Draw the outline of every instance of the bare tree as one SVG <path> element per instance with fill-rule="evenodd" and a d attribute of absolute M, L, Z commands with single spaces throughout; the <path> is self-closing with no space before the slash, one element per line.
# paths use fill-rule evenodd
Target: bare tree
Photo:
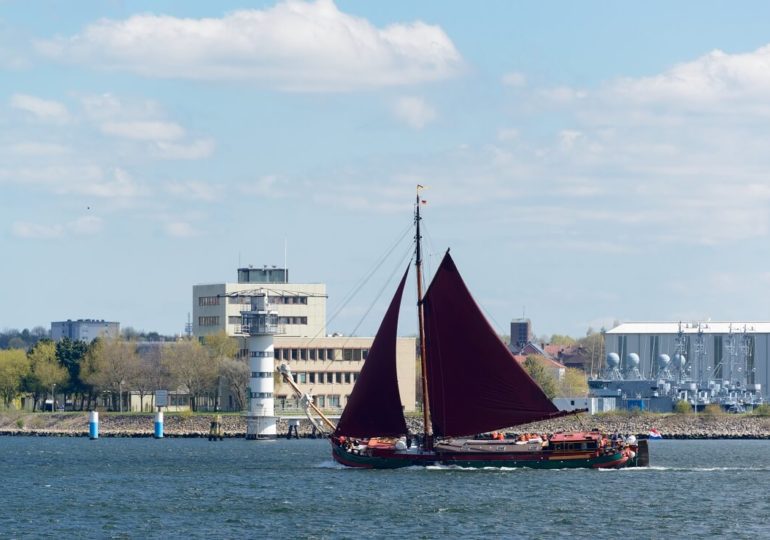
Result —
<path fill-rule="evenodd" d="M 217 381 L 217 369 L 206 350 L 196 340 L 186 340 L 175 343 L 164 345 L 161 354 L 162 362 L 168 370 L 173 380 L 177 384 L 185 387 L 190 395 L 192 410 L 197 410 L 199 398 L 204 395 L 213 388 Z"/>
<path fill-rule="evenodd" d="M 220 374 L 235 402 L 235 405 L 238 410 L 244 410 L 246 406 L 247 393 L 250 375 L 250 370 L 246 361 L 226 358 L 219 364 Z"/>
<path fill-rule="evenodd" d="M 108 338 L 94 343 L 86 356 L 84 380 L 99 390 L 113 392 L 118 392 L 119 408 L 122 409 L 122 390 L 131 388 L 135 384 L 139 368 L 140 361 L 136 351 L 136 344 L 119 338 Z"/>

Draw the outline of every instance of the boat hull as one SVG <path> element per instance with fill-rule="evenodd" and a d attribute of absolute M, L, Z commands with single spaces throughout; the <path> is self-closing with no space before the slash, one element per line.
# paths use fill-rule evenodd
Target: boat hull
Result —
<path fill-rule="evenodd" d="M 355 452 L 339 444 L 332 440 L 332 451 L 334 460 L 347 467 L 374 469 L 391 469 L 407 467 L 440 465 L 470 468 L 530 468 L 534 469 L 613 468 L 634 467 L 639 466 L 637 453 L 621 449 L 616 452 L 601 454 L 590 452 L 570 452 L 556 453 L 546 451 L 528 454 L 522 454 L 433 452 L 417 452 L 382 450 L 362 452 Z"/>

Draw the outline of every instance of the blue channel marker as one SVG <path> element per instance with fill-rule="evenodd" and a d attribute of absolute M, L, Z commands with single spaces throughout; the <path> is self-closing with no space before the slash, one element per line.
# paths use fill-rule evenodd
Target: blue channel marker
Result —
<path fill-rule="evenodd" d="M 154 438 L 159 439 L 163 438 L 164 434 L 163 421 L 164 423 L 163 415 L 163 411 L 158 411 L 155 416 L 154 431 Z"/>
<path fill-rule="evenodd" d="M 98 439 L 99 433 L 99 419 L 97 411 L 89 411 L 89 437 L 92 441 Z"/>

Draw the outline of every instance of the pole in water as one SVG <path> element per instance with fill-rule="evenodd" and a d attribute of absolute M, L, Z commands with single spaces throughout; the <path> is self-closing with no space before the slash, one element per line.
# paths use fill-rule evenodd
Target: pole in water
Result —
<path fill-rule="evenodd" d="M 90 440 L 94 440 L 98 439 L 99 425 L 98 411 L 89 411 L 89 436 Z"/>
<path fill-rule="evenodd" d="M 160 439 L 164 437 L 164 417 L 162 411 L 158 410 L 155 416 L 154 429 L 154 439 Z"/>

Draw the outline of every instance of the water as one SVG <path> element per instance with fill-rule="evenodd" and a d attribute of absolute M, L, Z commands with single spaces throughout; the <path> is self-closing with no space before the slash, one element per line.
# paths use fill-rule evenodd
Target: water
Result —
<path fill-rule="evenodd" d="M 610 537 L 710 536 L 758 539 L 770 535 L 765 521 L 770 509 L 766 486 L 770 478 L 770 441 L 651 441 L 652 468 L 614 471 L 570 470 L 553 471 L 441 468 L 374 471 L 344 469 L 331 462 L 328 443 L 320 440 L 249 442 L 242 440 L 211 442 L 200 439 L 113 439 L 0 437 L 0 538 L 83 537 L 116 538 L 138 537 L 239 538 L 483 538 L 492 536 L 509 538 Z"/>

